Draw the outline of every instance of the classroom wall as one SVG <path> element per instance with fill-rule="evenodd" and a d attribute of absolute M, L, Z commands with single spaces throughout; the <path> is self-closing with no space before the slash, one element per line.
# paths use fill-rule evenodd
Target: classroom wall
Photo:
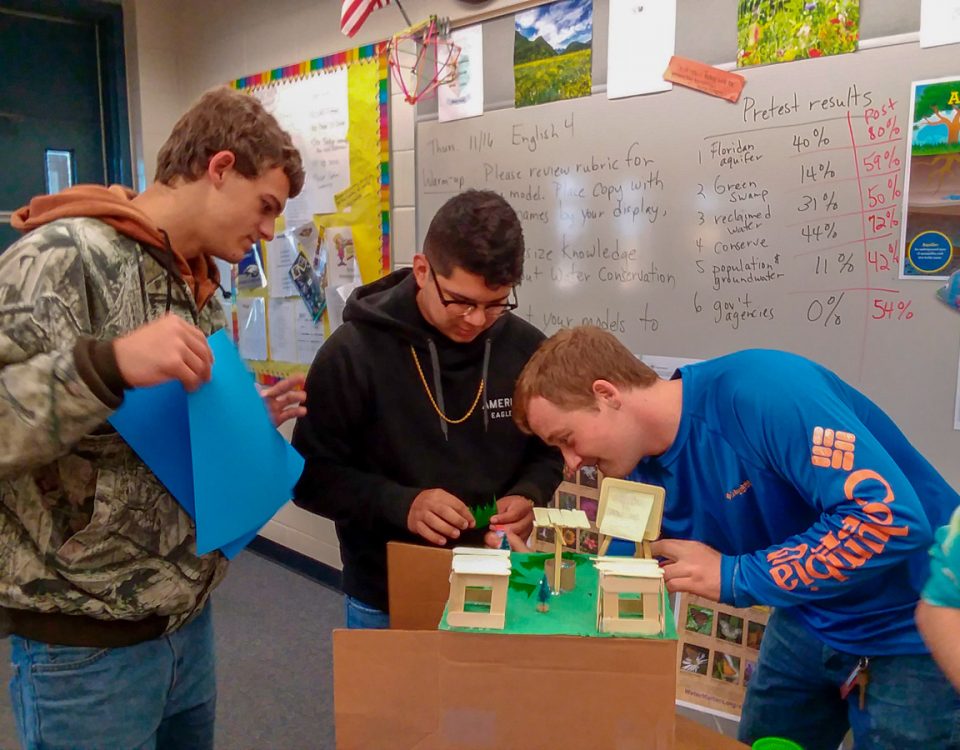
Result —
<path fill-rule="evenodd" d="M 143 0 L 123 0 L 133 154 L 141 188 L 153 178 L 157 153 L 178 117 L 205 89 L 250 74 L 385 39 L 406 25 L 395 3 L 373 13 L 353 40 L 339 31 L 340 0 Z M 415 252 L 414 109 L 396 94 L 391 100 L 392 220 L 392 244 L 395 266 L 409 265 Z M 262 532 L 265 537 L 336 568 L 341 567 L 338 543 L 332 523 L 289 504 L 281 510 Z M 504 11 L 526 3 L 498 0 L 478 4 L 454 0 L 402 0 L 409 17 L 414 24 L 431 13 L 457 20 Z"/>
<path fill-rule="evenodd" d="M 136 168 L 143 186 L 152 178 L 157 151 L 177 118 L 205 89 L 241 76 L 388 38 L 405 24 L 395 3 L 372 14 L 356 38 L 348 39 L 339 32 L 339 0 L 169 0 L 124 0 L 131 127 Z M 392 225 L 393 262 L 396 267 L 409 264 L 416 249 L 415 222 L 414 109 L 395 94 L 391 101 Z M 715 33 L 736 5 L 735 0 L 679 0 L 678 19 L 677 50 L 715 64 L 731 61 L 728 36 Z M 338 544 L 331 522 L 287 505 L 266 528 L 265 536 L 332 566 L 340 567 Z M 477 4 L 463 0 L 401 0 L 412 22 L 434 13 L 460 21 L 472 21 L 535 4 L 529 1 L 495 0 Z M 900 4 L 877 0 L 863 0 L 864 11 L 871 21 L 862 30 L 866 39 L 918 26 L 918 0 Z M 884 12 L 867 14 L 866 9 L 882 6 Z M 696 22 L 689 22 L 694 7 Z"/>

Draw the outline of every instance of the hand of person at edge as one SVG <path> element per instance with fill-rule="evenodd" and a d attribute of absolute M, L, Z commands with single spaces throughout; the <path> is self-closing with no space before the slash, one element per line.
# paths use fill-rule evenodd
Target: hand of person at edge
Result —
<path fill-rule="evenodd" d="M 414 500 L 408 513 L 407 526 L 411 532 L 438 546 L 446 545 L 447 539 L 458 539 L 462 530 L 475 526 L 475 521 L 468 507 L 459 499 L 445 490 L 435 488 L 421 491 Z"/>
<path fill-rule="evenodd" d="M 194 391 L 210 379 L 213 356 L 202 330 L 173 314 L 169 314 L 152 321 L 113 341 L 114 354 L 119 372 L 125 383 L 133 388 L 153 386 L 177 379 L 189 391 Z"/>
<path fill-rule="evenodd" d="M 672 593 L 678 592 L 689 593 L 719 602 L 721 591 L 721 554 L 712 548 L 699 542 L 682 540 L 661 540 L 650 543 L 651 555 L 662 558 L 661 564 L 667 589 Z"/>
<path fill-rule="evenodd" d="M 305 375 L 299 374 L 284 379 L 262 391 L 261 395 L 268 409 L 272 422 L 278 428 L 286 421 L 306 415 L 308 409 L 303 405 L 307 396 L 303 388 L 305 381 Z"/>
<path fill-rule="evenodd" d="M 495 526 L 509 535 L 513 534 L 521 540 L 528 540 L 533 528 L 533 501 L 520 495 L 508 495 L 496 500 L 497 512 L 491 519 L 490 523 L 491 529 Z M 489 531 L 485 534 L 484 541 L 487 547 L 497 548 L 500 543 L 500 538 L 495 531 Z"/>

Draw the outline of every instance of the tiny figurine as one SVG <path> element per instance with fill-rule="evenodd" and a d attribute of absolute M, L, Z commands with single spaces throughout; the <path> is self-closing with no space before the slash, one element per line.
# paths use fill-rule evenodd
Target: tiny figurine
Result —
<path fill-rule="evenodd" d="M 499 539 L 499 549 L 509 551 L 511 550 L 510 543 L 506 531 L 499 527 L 491 527 L 495 532 Z"/>
<path fill-rule="evenodd" d="M 551 590 L 545 573 L 541 578 L 538 588 L 537 595 L 538 602 L 537 607 L 538 612 L 544 613 L 549 611 L 549 599 L 551 595 Z"/>

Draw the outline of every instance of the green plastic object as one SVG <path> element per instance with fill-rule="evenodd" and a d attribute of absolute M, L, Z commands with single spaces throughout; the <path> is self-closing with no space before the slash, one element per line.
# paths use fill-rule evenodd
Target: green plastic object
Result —
<path fill-rule="evenodd" d="M 792 740 L 776 737 L 761 738 L 755 741 L 752 746 L 752 750 L 804 750 L 802 746 Z"/>

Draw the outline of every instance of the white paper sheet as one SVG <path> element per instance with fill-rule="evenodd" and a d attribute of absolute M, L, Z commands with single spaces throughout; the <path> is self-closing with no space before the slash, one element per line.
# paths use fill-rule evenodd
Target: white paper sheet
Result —
<path fill-rule="evenodd" d="M 303 160 L 306 176 L 304 187 L 300 195 L 288 201 L 284 213 L 288 226 L 298 226 L 310 220 L 315 213 L 330 213 L 336 210 L 334 195 L 350 186 L 348 127 L 348 83 L 346 67 L 331 72 L 312 75 L 305 79 L 259 90 L 253 92 L 290 135 Z"/>
<path fill-rule="evenodd" d="M 236 304 L 238 317 L 239 339 L 239 352 L 244 359 L 257 360 L 267 360 L 267 341 L 265 307 L 263 298 L 239 298 Z"/>
<path fill-rule="evenodd" d="M 654 495 L 638 492 L 631 492 L 616 487 L 607 492 L 606 502 L 598 511 L 597 524 L 600 534 L 641 542 L 644 537 L 654 503 Z"/>
<path fill-rule="evenodd" d="M 296 332 L 298 308 L 303 307 L 303 302 L 298 298 L 293 299 L 270 299 L 268 309 L 268 322 L 270 353 L 271 360 L 292 363 L 298 362 Z"/>
<path fill-rule="evenodd" d="M 358 282 L 345 285 L 334 288 L 327 288 L 326 301 L 327 299 L 327 306 L 328 320 L 331 332 L 341 325 L 343 313 L 346 301 L 356 288 L 362 285 Z"/>
<path fill-rule="evenodd" d="M 609 21 L 607 95 L 610 99 L 670 90 L 673 85 L 662 78 L 675 48 L 676 0 L 610 0 Z"/>
<path fill-rule="evenodd" d="M 324 331 L 322 319 L 315 324 L 308 310 L 300 300 L 295 300 L 298 304 L 297 308 L 295 334 L 296 335 L 297 361 L 302 364 L 308 365 L 312 364 L 315 355 L 324 341 Z"/>
<path fill-rule="evenodd" d="M 452 42 L 461 48 L 457 66 L 457 78 L 452 82 L 438 87 L 438 120 L 443 122 L 483 115 L 484 100 L 483 91 L 483 40 L 482 27 L 478 24 L 465 28 L 456 30 L 451 33 Z"/>
<path fill-rule="evenodd" d="M 930 47 L 960 42 L 960 0 L 921 0 L 920 29 L 920 47 Z"/>
<path fill-rule="evenodd" d="M 271 298 L 284 298 L 298 295 L 298 290 L 289 273 L 290 268 L 296 258 L 297 252 L 293 238 L 288 232 L 275 237 L 272 241 L 268 242 L 266 249 L 268 273 L 268 289 Z"/>

